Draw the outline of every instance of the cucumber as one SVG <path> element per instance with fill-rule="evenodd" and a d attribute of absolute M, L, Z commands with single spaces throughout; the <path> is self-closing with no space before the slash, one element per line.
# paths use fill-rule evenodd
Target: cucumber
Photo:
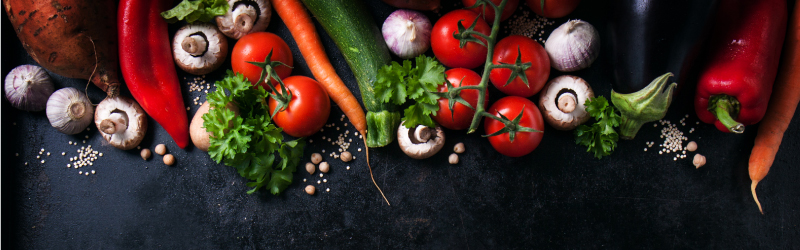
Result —
<path fill-rule="evenodd" d="M 375 97 L 373 87 L 379 69 L 391 62 L 391 56 L 379 28 L 374 22 L 367 8 L 361 0 L 301 0 L 329 35 L 343 55 L 358 83 L 360 89 L 363 104 L 367 111 L 367 123 L 368 127 L 367 140 L 367 147 L 381 147 L 387 145 L 393 141 L 401 116 L 395 105 L 382 102 Z"/>

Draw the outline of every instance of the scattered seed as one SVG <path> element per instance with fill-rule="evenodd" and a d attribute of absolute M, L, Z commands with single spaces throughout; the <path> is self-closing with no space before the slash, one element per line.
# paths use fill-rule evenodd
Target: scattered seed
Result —
<path fill-rule="evenodd" d="M 156 153 L 160 155 L 165 155 L 167 150 L 165 145 L 163 144 L 158 144 L 155 148 L 155 153 Z"/>
<path fill-rule="evenodd" d="M 305 188 L 305 192 L 310 195 L 314 195 L 316 190 L 316 188 L 312 185 L 307 185 Z"/>
<path fill-rule="evenodd" d="M 319 164 L 319 168 L 321 172 L 320 177 L 322 177 L 322 173 L 323 173 L 327 173 L 329 171 L 330 167 L 328 163 L 326 162 L 322 162 Z"/>
<path fill-rule="evenodd" d="M 175 159 L 174 156 L 170 154 L 166 154 L 165 156 L 164 154 L 163 160 L 164 164 L 168 165 L 169 166 L 173 165 L 175 163 Z"/>

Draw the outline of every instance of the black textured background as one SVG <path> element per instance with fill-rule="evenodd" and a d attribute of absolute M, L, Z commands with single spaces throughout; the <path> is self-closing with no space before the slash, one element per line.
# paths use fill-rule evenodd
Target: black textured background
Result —
<path fill-rule="evenodd" d="M 396 144 L 370 150 L 375 177 L 392 205 L 387 206 L 370 181 L 360 141 L 354 140 L 351 150 L 358 159 L 348 164 L 325 157 L 333 169 L 322 178 L 307 174 L 300 165 L 293 184 L 279 197 L 264 191 L 247 196 L 247 186 L 233 168 L 213 163 L 205 153 L 194 148 L 178 149 L 163 129 L 152 121 L 142 147 L 165 143 L 178 162 L 174 167 L 165 166 L 160 155 L 143 162 L 137 150 L 121 151 L 105 144 L 96 129 L 76 135 L 64 135 L 51 128 L 43 111 L 30 113 L 13 109 L 5 98 L 2 102 L 2 244 L 4 248 L 47 249 L 290 249 L 356 249 L 413 248 L 423 249 L 570 248 L 795 248 L 799 241 L 800 172 L 796 171 L 800 115 L 795 115 L 771 171 L 758 188 L 765 215 L 760 214 L 750 194 L 747 164 L 757 126 L 749 126 L 743 135 L 723 134 L 710 125 L 698 124 L 691 105 L 692 87 L 684 86 L 665 119 L 675 123 L 688 114 L 686 127 L 679 126 L 708 159 L 708 165 L 695 170 L 689 158 L 673 161 L 672 156 L 657 155 L 657 146 L 644 151 L 646 141 L 660 142 L 660 130 L 647 123 L 632 141 L 622 141 L 612 156 L 598 160 L 574 143 L 572 134 L 548 128 L 538 150 L 521 158 L 504 157 L 493 150 L 485 138 L 460 131 L 447 131 L 446 149 L 427 160 L 413 160 L 404 155 Z M 34 62 L 25 54 L 4 13 L 2 20 L 2 77 L 17 65 Z M 604 36 L 603 52 L 591 68 L 573 73 L 588 80 L 598 94 L 609 96 L 611 73 L 608 41 Z M 97 175 L 83 176 L 65 166 L 79 147 L 66 142 L 84 140 L 106 155 L 82 171 L 97 170 Z M 605 36 L 608 9 L 602 1 L 583 1 L 574 13 L 550 26 L 547 33 L 569 18 L 580 18 L 590 22 Z M 341 77 L 360 99 L 353 76 L 342 57 L 323 30 L 317 25 L 328 54 Z M 293 40 L 278 16 L 274 13 L 268 30 L 282 36 L 293 50 L 295 63 L 294 75 L 311 75 Z M 337 150 L 335 146 L 322 143 L 321 136 L 334 136 L 343 131 L 328 129 L 309 138 L 315 141 L 305 149 L 304 163 L 313 152 Z M 377 0 L 366 0 L 378 26 L 393 9 Z M 447 157 L 456 142 L 465 142 L 467 149 L 459 165 L 447 165 Z M 83 90 L 86 81 L 54 76 L 57 88 L 72 86 Z M 202 95 L 182 84 L 185 103 L 191 105 L 190 118 L 199 107 L 191 104 L 194 97 Z M 303 193 L 303 186 L 325 178 L 314 197 Z M 329 121 L 342 126 L 340 110 L 334 104 Z M 97 104 L 104 96 L 95 86 L 89 86 L 90 98 Z M 41 148 L 52 154 L 43 165 L 35 158 Z M 444 12 L 462 5 L 456 2 L 443 1 Z M 220 78 L 228 64 L 206 78 L 210 81 Z M 502 95 L 491 87 L 491 101 Z M 183 84 L 192 76 L 179 72 Z M 429 12 L 433 23 L 440 14 Z M 551 78 L 561 73 L 551 70 Z M 529 10 L 524 6 L 516 15 Z"/>

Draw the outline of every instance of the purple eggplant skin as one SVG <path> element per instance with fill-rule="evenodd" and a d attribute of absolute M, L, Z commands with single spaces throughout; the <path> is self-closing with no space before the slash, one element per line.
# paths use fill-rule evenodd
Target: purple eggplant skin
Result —
<path fill-rule="evenodd" d="M 676 79 L 682 79 L 682 67 L 692 59 L 693 50 L 699 46 L 710 28 L 710 21 L 713 17 L 718 1 L 714 0 L 614 0 L 612 9 L 614 13 L 610 17 L 609 29 L 613 53 L 612 63 L 614 79 L 612 86 L 614 91 L 624 94 L 636 92 L 644 88 L 657 77 L 669 72 L 675 74 Z"/>

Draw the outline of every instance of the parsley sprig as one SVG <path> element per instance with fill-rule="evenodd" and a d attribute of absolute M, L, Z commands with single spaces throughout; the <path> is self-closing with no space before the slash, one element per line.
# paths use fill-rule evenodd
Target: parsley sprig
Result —
<path fill-rule="evenodd" d="M 184 0 L 172 9 L 162 12 L 161 15 L 169 23 L 174 23 L 181 20 L 186 20 L 189 24 L 197 21 L 202 22 L 210 22 L 215 16 L 224 15 L 227 13 L 229 6 L 226 0 Z"/>
<path fill-rule="evenodd" d="M 444 75 L 445 67 L 433 58 L 421 55 L 415 58 L 414 67 L 411 60 L 404 60 L 402 65 L 393 61 L 391 65 L 386 65 L 379 70 L 374 90 L 377 97 L 385 103 L 393 103 L 397 105 L 404 105 L 408 99 L 415 102 L 404 110 L 404 125 L 409 128 L 415 127 L 419 124 L 435 128 L 435 124 L 430 115 L 438 111 L 439 108 L 438 103 L 439 96 L 436 89 L 445 81 Z"/>
<path fill-rule="evenodd" d="M 305 143 L 303 138 L 289 141 L 285 141 L 281 133 L 282 129 L 277 127 L 272 123 L 269 115 L 267 100 L 269 93 L 260 86 L 255 87 L 241 74 L 233 74 L 229 69 L 227 77 L 215 83 L 217 90 L 207 95 L 210 106 L 209 112 L 203 116 L 204 126 L 211 134 L 208 154 L 218 163 L 222 162 L 226 165 L 236 168 L 238 173 L 249 180 L 246 185 L 253 188 L 247 192 L 251 194 L 264 186 L 276 195 L 282 192 L 292 181 L 292 177 L 302 156 Z M 237 114 L 229 105 L 233 105 L 239 110 Z"/>
<path fill-rule="evenodd" d="M 597 122 L 590 126 L 582 125 L 577 128 L 574 133 L 576 137 L 576 143 L 588 147 L 587 152 L 592 152 L 596 158 L 600 159 L 611 154 L 614 150 L 619 137 L 614 128 L 619 126 L 621 122 L 621 117 L 613 106 L 612 107 L 604 97 L 600 96 L 586 100 L 585 105 L 585 109 Z"/>

